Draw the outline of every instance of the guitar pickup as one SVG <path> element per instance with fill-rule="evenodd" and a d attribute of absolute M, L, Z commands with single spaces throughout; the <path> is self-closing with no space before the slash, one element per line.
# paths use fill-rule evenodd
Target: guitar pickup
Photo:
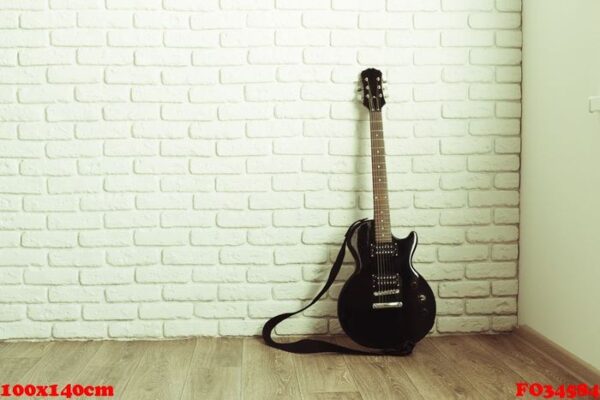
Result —
<path fill-rule="evenodd" d="M 402 302 L 386 302 L 384 303 L 373 303 L 372 308 L 375 309 L 379 309 L 398 308 L 402 308 L 403 304 Z"/>
<path fill-rule="evenodd" d="M 371 243 L 370 250 L 370 254 L 372 258 L 378 256 L 388 256 L 393 257 L 398 256 L 399 251 L 398 250 L 398 246 L 396 242 L 391 242 L 389 243 Z"/>
<path fill-rule="evenodd" d="M 397 289 L 392 289 L 394 290 L 387 290 L 374 292 L 374 296 L 381 296 L 399 294 L 401 290 Z"/>

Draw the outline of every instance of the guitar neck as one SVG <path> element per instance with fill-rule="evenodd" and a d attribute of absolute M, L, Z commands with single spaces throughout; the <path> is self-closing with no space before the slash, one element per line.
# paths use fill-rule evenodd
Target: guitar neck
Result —
<path fill-rule="evenodd" d="M 375 232 L 375 239 L 377 243 L 387 243 L 392 241 L 390 218 L 388 189 L 385 153 L 385 147 L 383 131 L 383 127 L 381 111 L 370 111 L 371 148 L 372 173 L 373 187 L 374 212 Z"/>

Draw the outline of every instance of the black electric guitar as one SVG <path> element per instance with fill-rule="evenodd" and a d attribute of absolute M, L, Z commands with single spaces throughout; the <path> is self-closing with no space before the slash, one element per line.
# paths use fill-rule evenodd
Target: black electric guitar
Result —
<path fill-rule="evenodd" d="M 386 104 L 382 89 L 383 82 L 381 72 L 375 69 L 367 69 L 361 73 L 361 89 L 363 93 L 363 104 L 369 109 L 370 117 L 374 211 L 374 218 L 356 221 L 349 227 L 325 285 L 312 301 L 297 311 L 278 315 L 268 320 L 263 327 L 262 335 L 266 344 L 272 347 L 296 353 L 336 352 L 350 354 L 380 354 L 407 355 L 411 353 L 416 342 L 423 338 L 431 329 L 435 321 L 436 305 L 434 295 L 426 280 L 415 271 L 411 260 L 417 244 L 417 235 L 412 231 L 406 238 L 400 239 L 393 236 L 391 230 L 381 109 Z M 346 247 L 350 249 L 356 264 L 355 271 L 347 280 L 340 293 L 338 301 L 338 318 L 345 333 L 357 343 L 378 350 L 374 352 L 350 348 L 334 343 L 313 339 L 305 339 L 294 342 L 279 343 L 273 339 L 272 332 L 279 323 L 306 310 L 318 301 L 333 284 L 342 266 Z"/>
<path fill-rule="evenodd" d="M 374 219 L 359 222 L 348 241 L 348 247 L 355 260 L 356 268 L 343 287 L 338 300 L 338 315 L 341 326 L 347 335 L 357 343 L 368 347 L 389 350 L 410 348 L 427 334 L 434 324 L 436 309 L 435 297 L 427 281 L 414 270 L 411 260 L 417 244 L 417 236 L 414 231 L 404 238 L 400 239 L 392 235 L 391 228 L 382 119 L 382 108 L 385 104 L 382 75 L 380 71 L 375 69 L 367 69 L 361 73 L 361 83 L 363 104 L 368 108 L 370 115 L 371 149 L 374 205 Z"/>

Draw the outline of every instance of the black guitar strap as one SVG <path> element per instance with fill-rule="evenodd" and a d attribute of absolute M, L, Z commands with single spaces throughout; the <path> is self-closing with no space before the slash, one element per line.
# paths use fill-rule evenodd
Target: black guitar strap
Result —
<path fill-rule="evenodd" d="M 364 219 L 355 222 L 350 226 L 345 235 L 344 240 L 324 286 L 311 302 L 296 312 L 280 314 L 268 320 L 265 324 L 262 331 L 262 336 L 265 343 L 271 347 L 293 353 L 302 353 L 300 354 L 312 353 L 333 352 L 354 355 L 380 355 L 384 354 L 389 355 L 405 356 L 411 353 L 415 343 L 409 342 L 405 343 L 402 348 L 382 351 L 365 351 L 354 349 L 324 341 L 312 339 L 304 339 L 294 342 L 289 342 L 285 343 L 275 342 L 272 337 L 272 332 L 277 325 L 288 318 L 300 313 L 306 310 L 318 301 L 328 290 L 335 280 L 341 268 L 344 259 L 346 247 L 355 230 Z"/>

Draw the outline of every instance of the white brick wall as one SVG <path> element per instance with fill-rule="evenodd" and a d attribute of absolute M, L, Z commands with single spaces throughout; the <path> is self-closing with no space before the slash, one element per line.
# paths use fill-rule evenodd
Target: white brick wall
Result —
<path fill-rule="evenodd" d="M 430 281 L 439 299 L 438 332 L 505 331 L 516 324 L 521 49 L 520 0 L 399 0 L 357 1 L 333 0 L 0 0 L 0 322 L 0 339 L 127 338 L 257 334 L 266 317 L 296 308 L 320 289 L 347 225 L 371 213 L 367 114 L 353 96 L 358 72 L 369 65 L 382 68 L 389 82 L 388 105 L 385 113 L 393 227 L 399 237 L 416 228 L 422 241 L 415 254 L 416 266 Z M 340 331 L 334 312 L 339 283 L 321 305 L 281 327 L 278 333 L 320 333 Z"/>

